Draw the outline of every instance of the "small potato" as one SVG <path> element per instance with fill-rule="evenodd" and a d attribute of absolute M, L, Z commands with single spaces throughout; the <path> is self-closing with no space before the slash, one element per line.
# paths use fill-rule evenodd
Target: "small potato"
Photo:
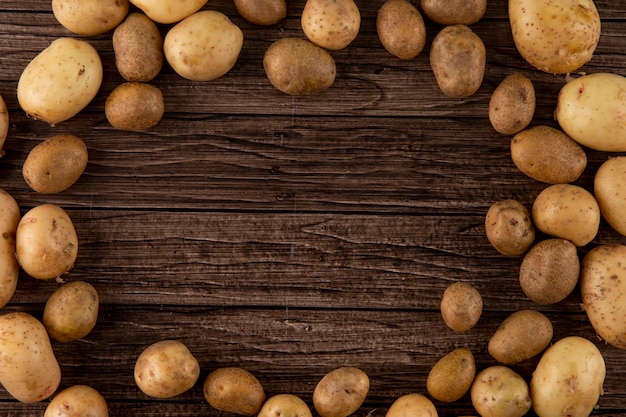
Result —
<path fill-rule="evenodd" d="M 161 33 L 155 23 L 145 15 L 140 13 L 132 13 L 114 30 L 112 38 L 116 67 L 121 76 L 127 81 L 148 82 L 154 79 L 160 72 L 164 63 L 163 40 Z"/>
<path fill-rule="evenodd" d="M 80 339 L 88 335 L 94 327 L 97 321 L 99 306 L 99 297 L 96 289 L 89 283 L 82 281 L 75 281 L 64 284 L 56 289 L 48 299 L 45 306 L 43 316 L 43 323 L 51 338 L 60 342 L 66 342 Z"/>
<path fill-rule="evenodd" d="M 474 356 L 470 349 L 466 348 L 458 348 L 442 357 L 431 369 L 427 378 L 427 390 L 430 395 L 437 400 L 448 403 L 456 401 L 465 395 L 469 390 L 475 377 L 476 369 Z"/>
<path fill-rule="evenodd" d="M 543 314 L 534 310 L 519 310 L 506 318 L 499 326 L 488 342 L 488 350 L 490 355 L 499 362 L 504 364 L 511 365 L 519 363 L 536 356 L 544 350 L 551 342 L 553 335 L 553 326 L 549 319 Z"/>
<path fill-rule="evenodd" d="M 421 53 L 425 46 L 426 40 L 426 29 L 424 20 L 418 10 L 407 0 L 386 0 L 384 4 L 378 9 L 376 24 L 377 32 L 379 39 L 386 50 L 393 55 L 403 60 L 408 60 L 412 59 Z"/>
<path fill-rule="evenodd" d="M 312 417 L 312 414 L 307 404 L 300 398 L 292 394 L 278 394 L 269 398 L 263 405 L 257 416 L 258 417 Z"/>
<path fill-rule="evenodd" d="M 48 203 L 31 208 L 21 219 L 16 230 L 16 254 L 18 262 L 26 273 L 32 277 L 45 280 L 59 277 L 72 268 L 77 257 L 78 249 L 78 238 L 72 221 L 66 212 L 61 207 Z"/>
<path fill-rule="evenodd" d="M 557 303 L 565 299 L 574 289 L 578 283 L 580 272 L 580 261 L 578 255 L 577 247 L 569 240 L 553 238 L 540 241 L 527 252 L 520 267 L 519 281 L 521 289 L 528 298 L 541 305 L 548 305 Z"/>
<path fill-rule="evenodd" d="M 151 397 L 158 398 L 171 398 L 181 394 L 192 388 L 199 378 L 200 368 L 198 361 L 184 344 L 176 340 L 162 340 L 149 346 L 141 353 L 136 362 L 134 370 L 135 382 L 142 392 Z"/>
<path fill-rule="evenodd" d="M 130 0 L 130 2 L 141 10 L 152 20 L 158 23 L 167 24 L 171 24 L 179 22 L 201 9 L 207 2 L 207 0 Z"/>
<path fill-rule="evenodd" d="M 430 63 L 438 86 L 445 95 L 451 97 L 465 97 L 474 94 L 480 87 L 483 81 L 486 63 L 486 49 L 481 39 L 468 27 L 464 25 L 445 26 L 433 39 L 430 52 Z"/>
<path fill-rule="evenodd" d="M 339 50 L 348 46 L 358 35 L 360 28 L 361 18 L 359 9 L 356 3 L 352 0 L 307 0 L 301 14 L 301 26 L 305 35 L 310 41 L 323 48 L 331 50 Z"/>
<path fill-rule="evenodd" d="M 478 321 L 482 313 L 483 303 L 480 293 L 470 284 L 463 282 L 457 282 L 450 285 L 444 292 L 442 298 L 440 307 L 442 316 L 447 326 L 457 332 L 463 332 L 472 328 Z"/>
<path fill-rule="evenodd" d="M 263 387 L 256 377 L 249 372 L 243 369 L 235 367 L 226 367 L 217 369 L 210 373 L 205 380 L 203 386 L 204 397 L 211 406 L 218 410 L 248 416 L 254 416 L 259 412 L 265 400 L 265 393 Z"/>
<path fill-rule="evenodd" d="M 123 21 L 129 10 L 129 0 L 52 0 L 52 10 L 55 17 L 62 26 L 76 34 L 86 36 L 93 36 L 102 34 L 116 27 L 119 23 Z"/>
<path fill-rule="evenodd" d="M 478 413 L 483 417 L 522 417 L 531 409 L 531 399 L 528 386 L 525 380 L 517 373 L 508 367 L 497 365 L 486 368 L 481 371 L 476 377 L 470 390 L 471 400 L 473 405 Z"/>
<path fill-rule="evenodd" d="M 293 38 L 282 38 L 272 44 L 266 51 L 264 55 L 263 63 L 266 74 L 271 84 L 282 92 L 292 95 L 306 95 L 315 93 L 325 90 L 333 84 L 336 74 L 335 61 L 328 52 L 305 39 Z"/>
<path fill-rule="evenodd" d="M 109 416 L 107 403 L 103 396 L 96 390 L 89 386 L 85 385 L 73 385 L 59 392 L 46 407 L 43 417 L 107 417 Z"/>
<path fill-rule="evenodd" d="M 17 226 L 20 220 L 21 213 L 17 201 L 6 191 L 0 188 L 0 289 L 0 308 L 6 306 L 14 295 L 18 281 L 20 268 L 15 255 L 16 249 L 16 245 L 15 241 Z"/>
<path fill-rule="evenodd" d="M 617 156 L 608 159 L 597 169 L 594 179 L 594 194 L 599 206 L 602 215 L 609 225 L 619 233 L 626 236 L 626 156 Z"/>
<path fill-rule="evenodd" d="M 239 14 L 248 22 L 259 25 L 272 25 L 281 21 L 286 17 L 287 9 L 286 0 L 233 0 Z"/>
<path fill-rule="evenodd" d="M 532 222 L 530 212 L 523 204 L 516 200 L 512 199 L 508 199 L 498 201 L 492 204 L 487 212 L 485 219 L 485 224 L 486 236 L 493 247 L 499 252 L 508 256 L 518 256 L 523 254 L 535 241 L 535 229 Z"/>
<path fill-rule="evenodd" d="M 490 98 L 488 113 L 489 119 L 492 126 L 498 133 L 509 135 L 515 134 L 526 128 L 531 122 L 534 116 L 536 105 L 536 97 L 534 87 L 532 81 L 523 74 L 516 73 L 507 76 L 495 89 Z"/>
<path fill-rule="evenodd" d="M 421 7 L 425 15 L 430 19 L 437 23 L 444 25 L 453 25 L 457 24 L 470 25 L 479 21 L 485 14 L 487 6 L 487 0 L 420 0 Z"/>
<path fill-rule="evenodd" d="M 320 417 L 348 417 L 358 410 L 365 400 L 369 391 L 370 384 L 367 374 L 360 369 L 353 367 L 346 366 L 335 369 L 326 374 L 318 383 L 315 388 L 313 394 L 313 401 L 314 407 Z"/>
<path fill-rule="evenodd" d="M 164 114 L 164 102 L 162 92 L 158 87 L 148 84 L 136 82 L 127 82 L 116 87 L 109 95 L 105 103 L 105 114 L 107 119 L 112 126 L 120 130 L 131 131 L 137 131 L 146 130 L 158 124 Z"/>
<path fill-rule="evenodd" d="M 532 209 L 532 215 L 535 226 L 542 232 L 551 236 L 570 240 L 578 247 L 584 246 L 594 239 L 599 229 L 600 219 L 600 209 L 593 195 L 582 187 L 570 184 L 555 184 L 544 189 L 535 199 Z"/>
<path fill-rule="evenodd" d="M 9 129 L 9 115 L 7 107 L 5 102 L 2 96 L 0 96 L 0 157 L 4 155 L 4 144 L 8 135 Z"/>
<path fill-rule="evenodd" d="M 438 414 L 433 402 L 423 395 L 415 393 L 410 394 L 406 394 L 396 399 L 386 412 L 385 417 L 437 417 Z"/>
<path fill-rule="evenodd" d="M 86 168 L 88 161 L 88 150 L 84 141 L 75 135 L 65 134 L 58 134 L 35 146 L 29 153 L 22 167 L 22 174 L 27 184 L 36 192 L 47 194 L 59 193 L 71 187 L 80 177 Z"/>

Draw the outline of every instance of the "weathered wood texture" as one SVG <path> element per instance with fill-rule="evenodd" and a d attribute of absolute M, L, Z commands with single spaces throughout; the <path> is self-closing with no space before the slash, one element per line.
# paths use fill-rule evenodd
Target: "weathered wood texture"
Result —
<path fill-rule="evenodd" d="M 425 393 L 426 376 L 437 359 L 456 347 L 471 347 L 480 369 L 495 364 L 485 345 L 500 322 L 515 310 L 527 308 L 545 312 L 555 325 L 555 340 L 573 333 L 596 341 L 607 363 L 606 391 L 593 415 L 626 416 L 626 354 L 599 341 L 580 306 L 578 289 L 560 304 L 536 306 L 520 290 L 517 277 L 521 259 L 503 257 L 490 246 L 484 234 L 484 214 L 492 202 L 513 197 L 528 206 L 545 186 L 519 173 L 510 159 L 509 138 L 495 133 L 487 118 L 488 99 L 495 86 L 508 74 L 521 71 L 534 81 L 538 99 L 534 124 L 555 125 L 552 115 L 557 95 L 566 78 L 534 71 L 517 53 L 510 33 L 505 0 L 490 0 L 486 17 L 472 27 L 486 43 L 488 64 L 484 82 L 477 94 L 465 99 L 446 98 L 437 87 L 429 66 L 428 48 L 414 60 L 403 62 L 389 55 L 379 43 L 375 28 L 376 13 L 383 1 L 358 1 L 362 15 L 361 33 L 346 50 L 332 52 L 339 70 L 335 84 L 325 92 L 307 97 L 288 97 L 271 87 L 261 67 L 264 50 L 275 40 L 287 36 L 303 37 L 298 21 L 304 0 L 290 1 L 287 19 L 272 27 L 253 26 L 239 18 L 231 1 L 206 5 L 225 13 L 244 30 L 245 45 L 235 68 L 222 78 L 204 83 L 185 81 L 166 66 L 154 82 L 164 93 L 167 114 L 157 127 L 142 133 L 119 132 L 108 125 L 102 108 L 108 93 L 123 80 L 115 70 L 110 33 L 88 39 L 97 47 L 105 65 L 105 79 L 99 95 L 80 115 L 55 127 L 27 118 L 14 95 L 21 71 L 34 56 L 57 37 L 71 35 L 56 22 L 48 1 L 0 1 L 0 92 L 10 109 L 11 127 L 0 166 L 0 185 L 15 197 L 23 211 L 42 203 L 56 203 L 66 209 L 75 223 L 81 245 L 76 265 L 64 278 L 91 282 L 99 291 L 102 303 L 97 328 L 81 341 L 53 345 L 63 371 L 62 388 L 75 384 L 90 384 L 106 397 L 112 416 L 222 416 L 202 399 L 202 381 L 208 372 L 220 366 L 243 366 L 261 379 L 268 395 L 287 392 L 299 395 L 310 404 L 315 383 L 328 371 L 343 364 L 361 367 L 371 378 L 370 395 L 356 415 L 382 417 L 396 397 L 409 392 Z M 173 337 L 186 343 L 202 365 L 201 379 L 192 390 L 172 400 L 156 400 L 143 395 L 133 383 L 133 366 L 138 355 L 149 343 Z M 40 195 L 27 188 L 20 169 L 31 147 L 55 133 L 75 133 L 87 142 L 90 160 L 86 172 L 74 186 L 59 195 Z M 626 73 L 626 9 L 620 1 L 597 1 L 604 28 L 595 57 L 581 71 Z M 485 312 L 476 327 L 459 335 L 446 327 L 438 310 L 444 288 L 456 281 L 470 282 L 483 293 Z M 40 318 L 48 295 L 60 285 L 55 281 L 37 281 L 23 274 L 12 302 L 0 311 L 28 311 Z M 47 403 L 20 404 L 0 388 L 0 415 L 41 416 Z M 441 416 L 475 414 L 468 395 L 454 404 L 435 403 Z M 576 183 L 591 190 L 595 170 L 609 155 L 588 150 L 589 167 Z M 626 243 L 626 239 L 603 224 L 597 238 L 579 254 L 601 243 Z M 536 358 L 513 368 L 529 381 Z M 429 43 L 441 27 L 427 21 Z"/>

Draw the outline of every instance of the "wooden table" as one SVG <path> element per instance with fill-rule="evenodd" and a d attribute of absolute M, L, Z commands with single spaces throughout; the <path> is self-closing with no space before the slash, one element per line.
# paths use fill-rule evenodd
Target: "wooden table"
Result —
<path fill-rule="evenodd" d="M 64 280 L 84 280 L 96 286 L 102 300 L 97 327 L 81 341 L 53 344 L 63 375 L 61 389 L 76 384 L 89 384 L 105 396 L 112 416 L 222 416 L 203 399 L 202 383 L 208 372 L 223 366 L 240 366 L 258 376 L 268 394 L 295 393 L 312 406 L 311 393 L 321 376 L 342 365 L 358 366 L 369 375 L 372 389 L 357 415 L 382 417 L 395 398 L 410 392 L 426 393 L 425 378 L 436 360 L 456 347 L 470 347 L 480 370 L 496 363 L 487 353 L 487 341 L 501 321 L 519 308 L 543 311 L 554 324 L 554 340 L 576 334 L 596 342 L 608 366 L 604 394 L 594 415 L 626 415 L 626 353 L 600 342 L 582 310 L 578 288 L 562 303 L 542 307 L 528 300 L 519 288 L 518 274 L 521 258 L 506 258 L 495 251 L 485 237 L 484 216 L 491 203 L 511 197 L 530 207 L 534 198 L 546 185 L 526 177 L 511 163 L 509 138 L 493 131 L 486 115 L 491 92 L 506 75 L 520 71 L 534 82 L 538 101 L 534 124 L 556 125 L 552 117 L 556 96 L 566 79 L 533 70 L 519 55 L 512 42 L 505 0 L 490 0 L 486 16 L 472 27 L 487 46 L 487 69 L 481 90 L 466 99 L 447 98 L 439 91 L 429 65 L 428 50 L 406 63 L 386 53 L 377 38 L 374 18 L 383 1 L 358 1 L 363 19 L 360 34 L 350 47 L 333 53 L 339 75 L 329 90 L 308 97 L 290 97 L 271 87 L 261 64 L 264 51 L 273 41 L 288 36 L 303 37 L 298 21 L 304 0 L 290 1 L 287 19 L 275 26 L 261 27 L 244 22 L 229 1 L 206 5 L 227 14 L 244 31 L 244 46 L 236 66 L 226 76 L 211 82 L 184 81 L 167 66 L 153 83 L 162 89 L 166 104 L 166 117 L 155 127 L 143 133 L 118 132 L 108 124 L 102 107 L 109 92 L 123 81 L 115 69 L 110 33 L 90 38 L 105 63 L 105 77 L 99 96 L 78 116 L 55 127 L 27 118 L 17 103 L 15 91 L 20 74 L 31 59 L 57 37 L 72 35 L 54 19 L 49 1 L 3 0 L 0 4 L 0 91 L 10 109 L 11 127 L 0 166 L 0 186 L 14 195 L 23 212 L 41 203 L 55 203 L 66 209 L 75 224 L 80 244 L 77 262 Z M 193 389 L 171 400 L 150 399 L 137 388 L 132 377 L 135 360 L 146 346 L 162 339 L 178 339 L 188 346 L 202 366 L 201 378 Z M 86 172 L 73 187 L 57 195 L 41 195 L 27 188 L 20 168 L 31 147 L 56 133 L 73 133 L 86 140 L 90 159 Z M 621 1 L 597 1 L 604 28 L 594 59 L 580 70 L 590 73 L 604 71 L 626 75 L 626 9 Z M 472 330 L 457 334 L 445 326 L 438 307 L 444 288 L 456 281 L 470 282 L 482 293 L 485 312 Z M 60 283 L 36 280 L 23 274 L 13 301 L 0 312 L 27 311 L 41 318 L 45 300 Z M 0 392 L 0 415 L 40 416 L 48 403 L 24 404 L 14 401 L 3 388 Z M 591 189 L 594 171 L 609 155 L 588 150 L 589 166 L 576 184 Z M 454 404 L 435 403 L 441 416 L 475 413 L 468 395 Z M 598 244 L 626 241 L 603 223 L 596 239 L 579 254 Z M 529 381 L 538 358 L 512 367 Z M 428 21 L 428 45 L 441 27 Z"/>

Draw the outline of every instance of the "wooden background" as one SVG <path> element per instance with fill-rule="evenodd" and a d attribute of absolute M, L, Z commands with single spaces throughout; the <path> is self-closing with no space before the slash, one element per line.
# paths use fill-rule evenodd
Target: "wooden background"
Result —
<path fill-rule="evenodd" d="M 626 416 L 626 352 L 605 345 L 597 338 L 580 306 L 578 289 L 559 305 L 536 306 L 521 293 L 517 276 L 521 258 L 505 258 L 491 247 L 484 234 L 484 215 L 492 202 L 511 197 L 530 207 L 535 196 L 546 186 L 523 175 L 511 162 L 508 137 L 495 133 L 486 114 L 491 92 L 508 73 L 521 72 L 534 82 L 538 101 L 534 124 L 555 125 L 552 115 L 557 95 L 566 78 L 537 72 L 518 56 L 510 33 L 505 0 L 490 0 L 485 17 L 472 27 L 487 46 L 487 70 L 479 92 L 465 99 L 446 98 L 438 89 L 429 66 L 429 45 L 440 26 L 427 21 L 428 46 L 416 59 L 404 63 L 386 52 L 377 38 L 374 21 L 382 0 L 357 1 L 362 15 L 361 33 L 348 48 L 333 53 L 339 73 L 332 88 L 309 97 L 289 97 L 270 86 L 262 66 L 263 53 L 273 41 L 288 36 L 303 37 L 298 21 L 304 0 L 289 1 L 288 18 L 273 27 L 254 26 L 242 20 L 230 1 L 211 2 L 204 8 L 222 11 L 243 29 L 245 40 L 237 65 L 223 78 L 205 83 L 185 81 L 167 66 L 153 83 L 162 89 L 166 103 L 166 116 L 155 128 L 143 133 L 120 132 L 108 125 L 102 108 L 108 93 L 122 81 L 115 68 L 110 33 L 89 39 L 101 54 L 106 74 L 99 96 L 79 115 L 54 127 L 27 118 L 17 103 L 15 92 L 19 76 L 29 61 L 55 38 L 72 35 L 56 22 L 48 0 L 1 0 L 0 5 L 0 92 L 10 109 L 11 127 L 0 166 L 0 186 L 15 196 L 23 212 L 41 203 L 55 203 L 65 208 L 75 223 L 80 243 L 78 260 L 64 280 L 86 280 L 98 289 L 101 299 L 100 319 L 91 334 L 75 343 L 52 343 L 63 372 L 61 389 L 74 384 L 90 384 L 105 396 L 112 416 L 223 416 L 203 400 L 202 383 L 209 371 L 222 366 L 240 366 L 257 375 L 269 396 L 280 393 L 298 394 L 312 407 L 311 396 L 316 383 L 327 372 L 342 365 L 360 366 L 372 380 L 369 396 L 355 416 L 382 417 L 395 398 L 411 392 L 426 393 L 425 379 L 434 362 L 454 348 L 466 346 L 474 352 L 479 370 L 496 363 L 486 350 L 488 338 L 505 317 L 521 308 L 541 310 L 554 322 L 554 340 L 574 334 L 596 341 L 607 363 L 605 392 L 594 415 Z M 75 133 L 87 142 L 90 162 L 85 173 L 73 187 L 58 195 L 41 195 L 29 190 L 21 175 L 21 165 L 32 147 L 55 133 Z M 150 399 L 134 385 L 133 369 L 136 358 L 147 345 L 172 337 L 187 344 L 203 368 L 195 388 L 171 400 Z M 581 71 L 626 73 L 626 7 L 624 1 L 596 1 L 603 22 L 602 35 L 595 56 Z M 456 333 L 445 327 L 438 308 L 444 288 L 456 281 L 470 282 L 483 294 L 484 312 L 477 326 L 466 333 Z M 0 312 L 27 311 L 40 318 L 46 298 L 60 284 L 21 276 L 13 301 Z M 47 404 L 20 404 L 0 388 L 0 415 L 41 416 Z M 454 404 L 435 403 L 441 417 L 475 413 L 468 395 Z M 609 154 L 588 151 L 589 167 L 576 183 L 591 190 L 594 172 Z M 603 223 L 597 238 L 579 254 L 598 244 L 626 241 Z M 512 367 L 528 380 L 538 360 L 534 359 Z"/>

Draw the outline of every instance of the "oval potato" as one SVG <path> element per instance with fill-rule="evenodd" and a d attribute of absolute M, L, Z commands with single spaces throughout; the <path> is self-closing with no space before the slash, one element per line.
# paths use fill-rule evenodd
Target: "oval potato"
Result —
<path fill-rule="evenodd" d="M 167 24 L 173 24 L 181 21 L 201 9 L 207 2 L 207 0 L 130 0 L 130 2 L 141 10 L 152 20 L 158 23 Z"/>
<path fill-rule="evenodd" d="M 599 206 L 602 215 L 609 225 L 619 233 L 626 236 L 626 156 L 616 156 L 605 161 L 597 170 L 594 179 L 594 194 Z"/>
<path fill-rule="evenodd" d="M 203 390 L 204 396 L 208 403 L 214 408 L 218 410 L 248 416 L 254 416 L 259 412 L 265 400 L 265 393 L 263 387 L 256 377 L 249 372 L 241 368 L 233 367 L 225 367 L 214 370 L 208 375 L 203 384 Z"/>
<path fill-rule="evenodd" d="M 109 416 L 107 403 L 103 396 L 95 389 L 86 385 L 73 385 L 59 392 L 50 402 L 46 408 L 43 417 L 107 417 Z"/>
<path fill-rule="evenodd" d="M 21 216 L 20 209 L 14 197 L 4 189 L 0 189 L 0 294 L 0 308 L 6 306 L 12 298 L 16 290 L 18 281 L 20 268 L 15 255 L 16 251 L 16 244 L 15 240 L 17 227 Z"/>
<path fill-rule="evenodd" d="M 107 119 L 112 126 L 120 130 L 131 131 L 137 131 L 146 130 L 157 125 L 162 118 L 165 112 L 164 101 L 161 90 L 157 87 L 149 84 L 137 82 L 126 82 L 116 87 L 108 96 L 105 103 L 105 114 Z"/>
<path fill-rule="evenodd" d="M 524 379 L 515 371 L 505 366 L 495 365 L 482 370 L 476 377 L 470 389 L 470 394 L 472 403 L 481 417 L 522 417 L 531 409 L 531 399 L 528 385 Z"/>
<path fill-rule="evenodd" d="M 426 16 L 433 21 L 442 25 L 453 25 L 457 24 L 470 25 L 479 21 L 485 14 L 487 6 L 487 0 L 421 0 L 420 4 L 423 11 Z"/>
<path fill-rule="evenodd" d="M 97 321 L 99 306 L 99 296 L 97 290 L 89 283 L 82 281 L 73 281 L 62 285 L 54 291 L 48 299 L 45 305 L 43 315 L 43 323 L 51 338 L 60 342 L 66 342 L 80 339 L 88 335 L 94 327 Z"/>
<path fill-rule="evenodd" d="M 535 230 L 529 210 L 519 201 L 512 199 L 507 199 L 495 202 L 489 208 L 485 217 L 485 229 L 487 238 L 493 247 L 499 252 L 508 256 L 518 256 L 523 254 L 535 241 Z"/>
<path fill-rule="evenodd" d="M 533 83 L 529 78 L 522 74 L 516 73 L 509 75 L 503 79 L 493 92 L 490 98 L 488 113 L 489 119 L 492 126 L 497 132 L 507 135 L 515 134 L 526 128 L 531 122 L 534 116 L 536 105 L 536 96 Z"/>
<path fill-rule="evenodd" d="M 143 13 L 132 13 L 114 30 L 112 38 L 116 67 L 121 76 L 127 81 L 148 82 L 154 79 L 160 72 L 164 63 L 163 38 L 156 24 Z"/>
<path fill-rule="evenodd" d="M 388 409 L 384 417 L 437 417 L 438 415 L 436 408 L 430 399 L 421 394 L 415 393 L 403 395 L 397 398 Z"/>
<path fill-rule="evenodd" d="M 272 25 L 281 21 L 286 17 L 287 9 L 286 0 L 234 0 L 234 3 L 239 14 L 246 20 L 251 23 L 259 25 Z"/>
<path fill-rule="evenodd" d="M 274 417 L 278 416 L 293 417 L 312 417 L 311 411 L 307 404 L 298 396 L 291 394 L 278 394 L 269 398 L 263 405 L 257 416 L 258 417 Z"/>
<path fill-rule="evenodd" d="M 9 114 L 4 99 L 0 94 L 0 157 L 4 156 L 4 144 L 7 138 L 9 130 Z"/>
<path fill-rule="evenodd" d="M 313 395 L 313 405 L 320 417 L 348 417 L 358 410 L 365 400 L 369 391 L 370 383 L 367 374 L 360 369 L 355 367 L 345 366 L 333 370 L 329 372 L 319 381 L 314 390 Z"/>
<path fill-rule="evenodd" d="M 466 348 L 458 348 L 447 354 L 438 360 L 436 364 L 432 367 L 428 375 L 426 384 L 428 393 L 437 400 L 448 403 L 456 401 L 465 395 L 469 390 L 475 377 L 476 369 L 474 356 L 470 349 Z"/>
<path fill-rule="evenodd" d="M 472 328 L 478 321 L 482 313 L 483 303 L 481 294 L 471 284 L 463 282 L 457 282 L 448 286 L 444 292 L 441 300 L 440 307 L 442 317 L 448 327 L 457 332 L 464 332 Z"/>
<path fill-rule="evenodd" d="M 407 0 L 386 0 L 383 5 L 379 8 L 377 15 L 376 25 L 378 37 L 384 47 L 388 52 L 402 60 L 408 60 L 412 59 L 421 53 L 425 46 L 426 42 L 426 29 L 424 20 L 422 16 L 415 6 Z"/>
<path fill-rule="evenodd" d="M 310 41 L 323 48 L 331 50 L 339 50 L 344 48 L 350 44 L 357 36 L 360 29 L 361 17 L 359 9 L 356 3 L 352 0 L 307 0 L 301 14 L 301 26 L 305 35 Z"/>
<path fill-rule="evenodd" d="M 52 10 L 55 17 L 62 26 L 76 34 L 84 36 L 93 36 L 102 34 L 114 28 L 123 21 L 129 10 L 129 0 L 52 0 Z"/>
<path fill-rule="evenodd" d="M 553 335 L 553 327 L 551 321 L 543 313 L 533 310 L 518 310 L 505 319 L 490 338 L 488 344 L 488 351 L 491 356 L 499 362 L 508 365 L 516 364 L 531 358 L 542 352 L 551 342 Z"/>

